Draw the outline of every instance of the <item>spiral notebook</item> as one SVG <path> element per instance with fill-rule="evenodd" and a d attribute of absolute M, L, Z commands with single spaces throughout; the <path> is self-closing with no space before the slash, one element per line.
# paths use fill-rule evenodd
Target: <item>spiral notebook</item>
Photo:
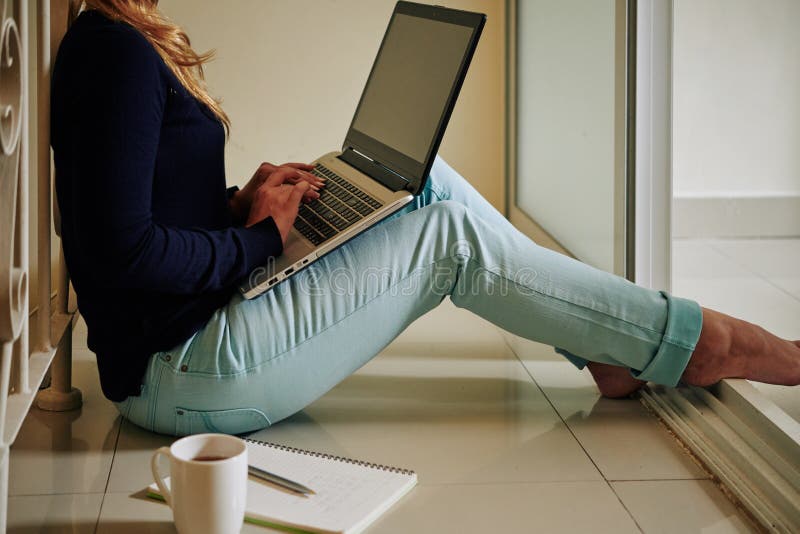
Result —
<path fill-rule="evenodd" d="M 310 487 L 317 494 L 309 496 L 300 496 L 254 479 L 249 478 L 245 521 L 259 525 L 310 532 L 355 534 L 362 531 L 387 510 L 416 485 L 417 477 L 413 471 L 299 449 L 267 442 L 246 439 L 249 463 Z M 162 499 L 157 486 L 153 483 L 147 490 L 148 497 Z"/>

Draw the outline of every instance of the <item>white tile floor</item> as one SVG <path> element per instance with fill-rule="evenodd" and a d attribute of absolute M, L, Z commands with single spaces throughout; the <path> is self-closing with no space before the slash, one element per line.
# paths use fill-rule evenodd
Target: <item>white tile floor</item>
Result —
<path fill-rule="evenodd" d="M 638 401 L 601 399 L 587 372 L 578 372 L 549 348 L 505 334 L 479 318 L 446 303 L 403 334 L 377 358 L 302 413 L 254 436 L 295 446 L 413 468 L 418 472 L 420 485 L 374 525 L 369 532 L 609 532 L 751 532 L 749 524 Z M 31 412 L 11 453 L 9 533 L 174 533 L 167 506 L 138 498 L 137 493 L 150 482 L 148 462 L 152 449 L 172 441 L 168 437 L 151 434 L 120 420 L 112 405 L 100 395 L 93 356 L 85 349 L 85 330 L 76 332 L 76 384 L 84 391 L 85 403 L 80 413 L 66 414 Z M 243 532 L 268 532 L 263 528 L 246 525 Z M 716 254 L 715 249 L 700 248 L 698 254 Z M 788 286 L 796 282 L 787 272 Z"/>

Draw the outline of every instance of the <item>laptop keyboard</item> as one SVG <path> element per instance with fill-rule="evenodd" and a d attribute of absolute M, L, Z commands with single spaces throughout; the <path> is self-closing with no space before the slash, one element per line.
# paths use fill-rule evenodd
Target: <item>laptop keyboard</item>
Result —
<path fill-rule="evenodd" d="M 319 245 L 373 212 L 381 206 L 380 202 L 351 183 L 326 167 L 318 164 L 311 172 L 316 175 L 327 179 L 326 184 L 320 192 L 320 198 L 300 205 L 298 216 L 294 224 L 295 229 L 314 244 Z"/>

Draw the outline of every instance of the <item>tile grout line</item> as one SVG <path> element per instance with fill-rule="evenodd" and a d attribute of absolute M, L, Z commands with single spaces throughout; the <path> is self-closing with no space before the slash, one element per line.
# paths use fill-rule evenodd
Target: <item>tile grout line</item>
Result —
<path fill-rule="evenodd" d="M 607 484 L 611 490 L 617 498 L 623 508 L 628 514 L 640 532 L 644 534 L 644 530 L 625 503 L 624 501 L 616 490 L 612 483 L 606 479 Z"/>
<path fill-rule="evenodd" d="M 116 457 L 117 449 L 121 433 L 121 430 L 124 420 L 120 414 L 117 433 L 115 439 L 111 462 L 109 466 L 108 474 L 105 486 L 104 487 L 99 509 L 93 533 L 97 534 L 104 504 L 106 494 L 107 494 L 114 463 Z"/>
<path fill-rule="evenodd" d="M 7 497 L 12 498 L 44 497 L 74 496 L 82 496 L 103 495 L 103 493 L 95 491 L 90 491 L 88 492 L 67 492 L 45 493 L 26 493 L 10 495 Z"/>
<path fill-rule="evenodd" d="M 120 438 L 122 425 L 125 419 L 118 415 L 119 421 L 113 447 L 112 455 L 105 484 L 103 490 L 101 499 L 94 528 L 92 533 L 96 534 L 98 530 L 106 495 L 107 494 L 114 463 Z M 84 350 L 89 351 L 88 347 L 77 347 L 73 344 L 72 350 Z"/>
<path fill-rule="evenodd" d="M 741 268 L 755 278 L 767 283 L 767 284 L 795 301 L 800 302 L 800 298 L 781 286 L 775 283 L 769 278 L 754 269 L 750 268 L 738 261 L 723 250 L 714 244 L 714 241 L 710 241 L 705 244 L 711 249 L 716 252 L 735 265 Z"/>
<path fill-rule="evenodd" d="M 418 483 L 419 487 L 469 486 L 498 485 L 538 485 L 561 484 L 590 483 L 602 482 L 595 479 L 587 479 L 579 478 L 567 480 L 563 479 L 545 480 L 518 480 L 508 481 L 504 480 L 492 481 L 443 482 L 423 483 Z M 648 479 L 604 479 L 601 481 L 610 483 L 649 482 L 688 482 L 709 481 L 712 479 L 704 478 L 680 478 Z M 112 494 L 119 493 L 130 493 L 130 491 L 111 492 Z"/>
<path fill-rule="evenodd" d="M 557 416 L 560 419 L 574 439 L 600 475 L 625 511 L 631 519 L 638 530 L 644 534 L 644 531 L 607 478 L 581 442 L 574 433 L 572 429 L 547 395 L 541 386 L 516 352 L 501 331 L 500 333 L 503 341 L 513 354 L 526 373 L 534 383 Z"/>
<path fill-rule="evenodd" d="M 714 479 L 710 478 L 658 478 L 654 479 L 612 479 L 608 481 L 616 483 L 638 483 L 661 482 L 714 482 Z"/>

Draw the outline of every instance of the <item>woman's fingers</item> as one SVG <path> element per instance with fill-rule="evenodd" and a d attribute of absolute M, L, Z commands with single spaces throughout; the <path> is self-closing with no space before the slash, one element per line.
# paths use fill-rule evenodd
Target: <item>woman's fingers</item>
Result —
<path fill-rule="evenodd" d="M 307 182 L 318 189 L 325 185 L 325 179 L 305 171 L 300 170 L 293 167 L 281 167 L 271 175 L 267 180 L 272 179 L 272 183 L 276 184 L 283 183 L 296 184 L 302 182 L 302 181 Z M 271 177 L 275 175 L 275 179 Z"/>
<path fill-rule="evenodd" d="M 277 167 L 273 167 L 266 179 L 264 184 L 275 187 L 285 183 L 292 184 L 296 184 L 302 181 L 306 181 L 317 189 L 321 188 L 325 184 L 325 179 L 308 172 L 314 169 L 314 165 L 299 163 L 288 163 Z M 264 163 L 261 168 L 266 169 L 269 164 Z"/>
<path fill-rule="evenodd" d="M 316 165 L 310 164 L 300 163 L 296 163 L 292 162 L 294 163 L 285 163 L 281 166 L 293 167 L 292 168 L 308 171 L 314 170 L 315 166 Z"/>
<path fill-rule="evenodd" d="M 296 176 L 298 177 L 292 177 L 286 180 L 284 183 L 292 185 L 296 185 L 300 183 L 308 183 L 311 187 L 312 190 L 318 191 L 325 184 L 319 182 L 310 180 L 304 177 Z"/>
<path fill-rule="evenodd" d="M 273 207 L 271 214 L 281 234 L 282 239 L 284 243 L 286 242 L 289 232 L 297 216 L 300 203 L 303 197 L 310 189 L 310 185 L 306 182 L 302 182 L 296 185 L 283 184 L 273 192 Z"/>
<path fill-rule="evenodd" d="M 290 184 L 298 180 L 302 179 L 302 171 L 289 167 L 279 167 L 269 175 L 265 183 L 268 186 L 276 187 L 286 182 Z"/>
<path fill-rule="evenodd" d="M 299 170 L 306 181 L 308 181 L 314 185 L 320 186 L 324 183 L 326 179 L 315 175 L 310 172 L 317 166 L 315 165 L 300 163 L 286 163 L 281 166 L 293 168 Z"/>
<path fill-rule="evenodd" d="M 319 194 L 306 182 L 302 181 L 295 185 L 292 185 L 285 183 L 279 186 L 275 199 L 281 206 L 299 204 L 302 199 L 306 197 L 311 199 L 318 198 Z"/>
<path fill-rule="evenodd" d="M 288 199 L 288 203 L 290 208 L 296 210 L 299 206 L 301 201 L 306 194 L 310 192 L 317 194 L 319 196 L 316 192 L 310 190 L 311 185 L 306 182 L 301 182 L 295 186 L 293 186 Z"/>
<path fill-rule="evenodd" d="M 275 194 L 274 200 L 277 205 L 279 210 L 283 211 L 298 207 L 303 196 L 311 191 L 308 182 L 300 182 L 299 184 L 295 185 L 284 184 L 280 186 Z"/>
<path fill-rule="evenodd" d="M 296 217 L 300 203 L 304 200 L 309 201 L 320 197 L 318 193 L 309 182 L 301 180 L 295 185 L 283 182 L 273 185 L 276 181 L 283 181 L 286 177 L 286 172 L 275 171 L 279 176 L 272 182 L 266 182 L 259 187 L 256 193 L 256 199 L 251 207 L 246 226 L 250 226 L 262 220 L 268 216 L 272 216 L 280 228 L 282 237 L 284 241 Z"/>
<path fill-rule="evenodd" d="M 316 190 L 310 189 L 303 195 L 303 201 L 306 202 L 310 202 L 320 197 L 320 194 Z"/>
<path fill-rule="evenodd" d="M 278 168 L 278 167 L 271 163 L 267 162 L 262 162 L 258 168 L 256 172 L 262 174 L 266 176 L 273 172 Z"/>
<path fill-rule="evenodd" d="M 304 165 L 301 167 L 293 167 L 288 164 L 284 167 L 294 169 L 299 173 L 297 175 L 293 175 L 300 179 L 307 181 L 313 185 L 319 186 L 324 183 L 325 179 L 315 175 L 310 172 L 313 168 L 313 166 Z"/>
<path fill-rule="evenodd" d="M 275 198 L 280 207 L 281 206 L 285 205 L 288 201 L 292 192 L 296 186 L 285 183 L 277 187 L 277 192 Z"/>
<path fill-rule="evenodd" d="M 288 179 L 287 180 L 288 183 L 298 183 L 301 181 L 305 181 L 313 186 L 318 189 L 325 185 L 325 179 L 309 173 L 298 170 L 299 174 Z"/>

